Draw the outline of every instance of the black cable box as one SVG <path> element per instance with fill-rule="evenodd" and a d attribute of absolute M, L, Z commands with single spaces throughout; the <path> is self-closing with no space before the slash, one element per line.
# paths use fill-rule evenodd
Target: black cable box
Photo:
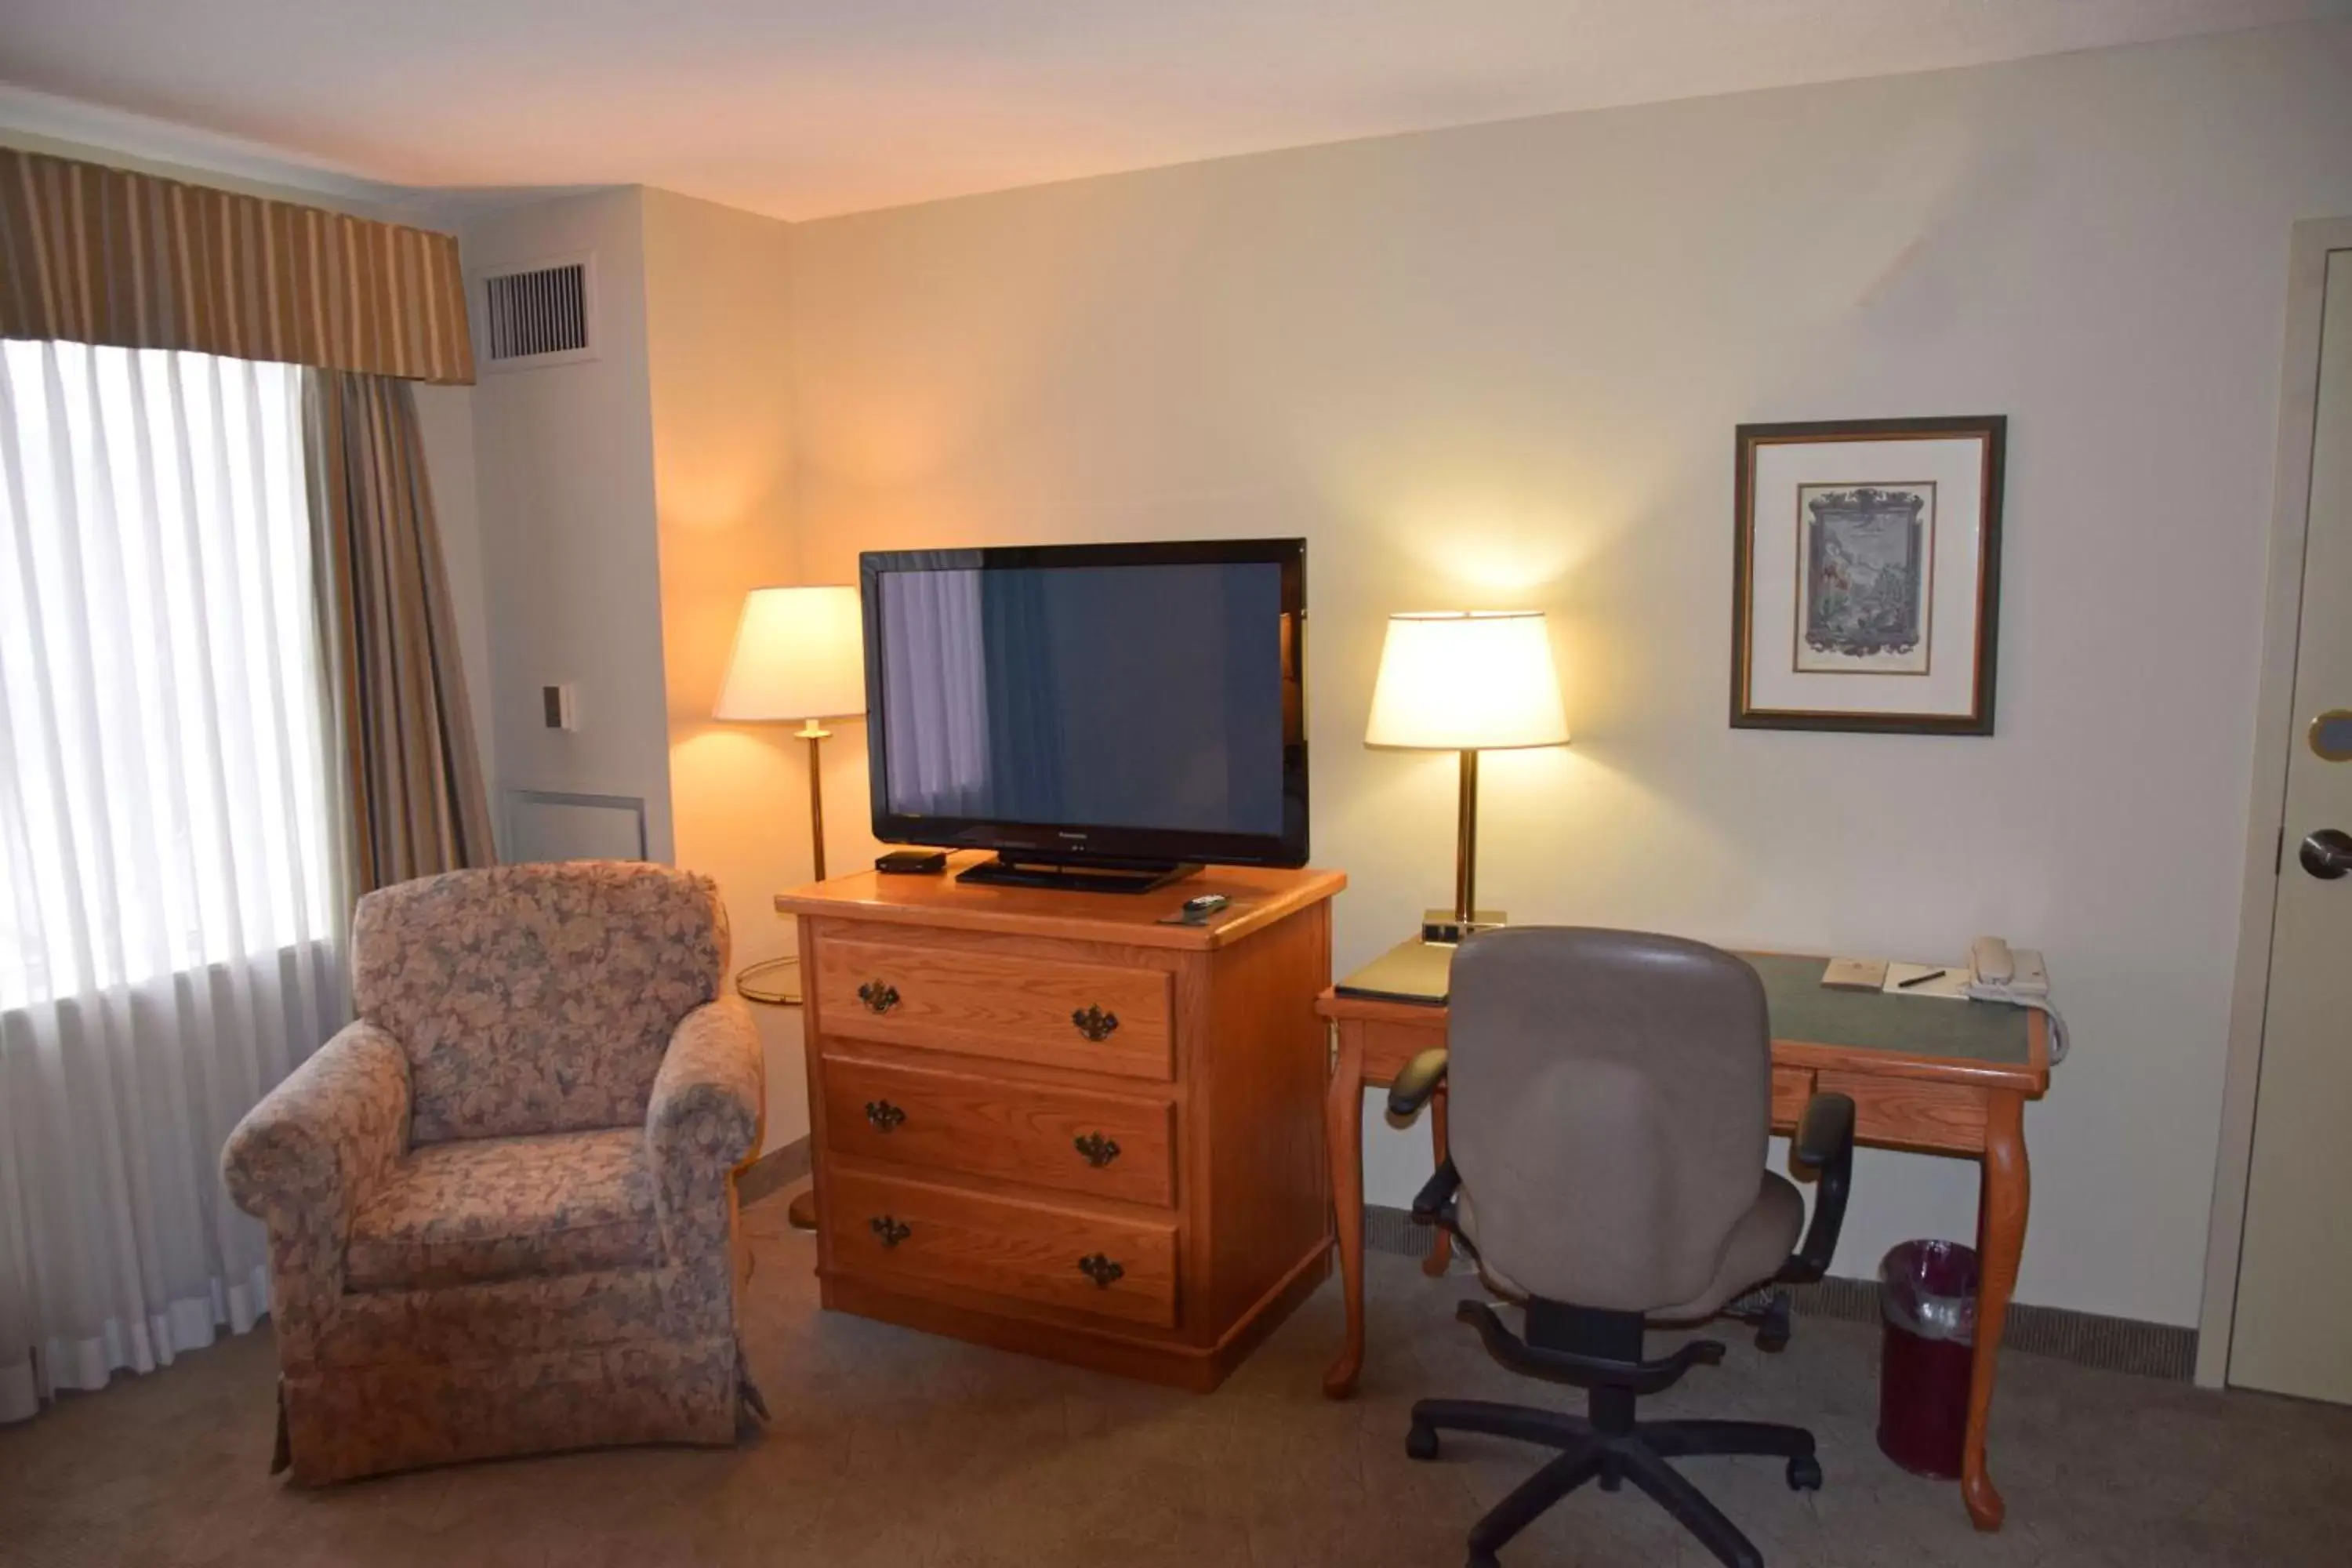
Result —
<path fill-rule="evenodd" d="M 877 858 L 875 863 L 877 871 L 887 874 L 926 875 L 941 873 L 947 867 L 947 854 L 942 850 L 901 849 L 887 852 Z"/>

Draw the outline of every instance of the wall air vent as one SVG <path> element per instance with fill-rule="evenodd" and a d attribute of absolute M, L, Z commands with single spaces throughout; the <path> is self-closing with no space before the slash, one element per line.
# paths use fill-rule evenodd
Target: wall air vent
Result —
<path fill-rule="evenodd" d="M 483 368 L 493 371 L 532 369 L 593 359 L 594 277 L 593 256 L 490 270 L 479 274 L 479 356 Z"/>

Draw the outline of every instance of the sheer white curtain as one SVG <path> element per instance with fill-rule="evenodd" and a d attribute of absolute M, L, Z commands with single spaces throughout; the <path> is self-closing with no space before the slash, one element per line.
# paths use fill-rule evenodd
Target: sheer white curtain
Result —
<path fill-rule="evenodd" d="M 228 1329 L 242 1333 L 267 1309 L 263 1233 L 221 1191 L 217 1154 L 236 1119 L 338 1026 L 348 1010 L 337 932 L 342 863 L 311 595 L 298 370 L 194 354 L 10 341 L 0 344 L 0 1422 L 29 1416 L 55 1389 L 100 1387 L 116 1368 L 150 1369 Z"/>

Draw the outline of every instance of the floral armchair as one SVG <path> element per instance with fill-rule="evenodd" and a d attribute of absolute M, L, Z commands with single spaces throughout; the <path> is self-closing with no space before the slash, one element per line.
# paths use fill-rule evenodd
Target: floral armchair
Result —
<path fill-rule="evenodd" d="M 740 1361 L 734 1172 L 760 1148 L 765 1075 L 749 1008 L 723 993 L 730 948 L 723 908 L 709 879 L 650 864 L 576 862 L 455 872 L 378 890 L 359 901 L 352 937 L 357 1016 L 243 1119 L 222 1159 L 233 1199 L 268 1223 L 280 1377 L 278 1466 L 307 1485 L 418 1466 L 519 1453 L 637 1442 L 732 1443 L 742 1404 L 759 1405 Z"/>

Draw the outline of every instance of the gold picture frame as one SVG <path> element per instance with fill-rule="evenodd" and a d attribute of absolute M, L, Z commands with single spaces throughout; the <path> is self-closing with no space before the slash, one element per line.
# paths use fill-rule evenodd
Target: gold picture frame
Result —
<path fill-rule="evenodd" d="M 1730 718 L 1732 728 L 1980 736 L 1993 733 L 1997 666 L 2000 529 L 2006 420 L 2000 416 L 1739 425 L 1736 432 L 1733 638 Z M 1759 458 L 1822 447 L 1822 472 L 1802 472 L 1801 461 L 1780 461 L 1777 477 L 1759 478 Z M 1959 465 L 1958 483 L 1936 477 Z"/>

